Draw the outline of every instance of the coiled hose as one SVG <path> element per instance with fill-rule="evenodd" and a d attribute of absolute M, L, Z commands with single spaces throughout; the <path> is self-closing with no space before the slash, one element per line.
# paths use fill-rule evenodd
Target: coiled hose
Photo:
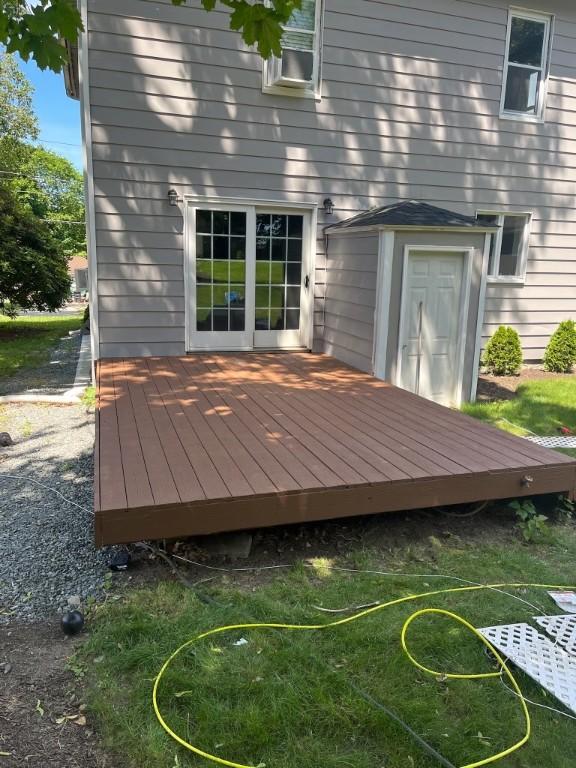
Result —
<path fill-rule="evenodd" d="M 463 617 L 453 612 L 439 608 L 424 608 L 416 611 L 407 618 L 402 627 L 400 639 L 403 650 L 409 660 L 420 670 L 436 677 L 441 676 L 448 679 L 481 679 L 499 677 L 503 674 L 507 676 L 517 696 L 523 714 L 525 725 L 524 735 L 514 744 L 498 753 L 478 761 L 461 766 L 461 768 L 480 768 L 509 756 L 527 743 L 531 735 L 531 721 L 527 703 L 519 685 L 504 659 L 493 645 L 470 623 Z M 500 667 L 499 671 L 484 673 L 470 673 L 464 674 L 436 671 L 421 664 L 410 652 L 407 641 L 407 634 L 410 626 L 416 619 L 429 614 L 441 615 L 461 624 L 482 642 L 490 651 Z M 573 587 L 554 585 L 523 583 L 503 583 L 499 584 L 464 586 L 430 591 L 394 599 L 374 606 L 350 616 L 324 624 L 301 625 L 278 623 L 248 623 L 217 627 L 193 637 L 181 645 L 166 659 L 154 681 L 152 698 L 155 714 L 162 727 L 178 744 L 199 756 L 218 764 L 232 768 L 253 768 L 246 765 L 211 754 L 190 743 L 177 734 L 164 719 L 158 703 L 158 692 L 163 676 L 170 665 L 181 652 L 203 639 L 210 636 L 236 630 L 265 629 L 292 631 L 324 631 L 353 622 L 396 605 L 441 595 L 499 589 L 534 588 L 552 590 L 565 590 Z"/>

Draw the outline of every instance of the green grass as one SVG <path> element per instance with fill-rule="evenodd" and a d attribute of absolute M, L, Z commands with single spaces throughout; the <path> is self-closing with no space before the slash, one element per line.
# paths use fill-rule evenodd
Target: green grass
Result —
<path fill-rule="evenodd" d="M 439 764 L 390 718 L 359 695 L 358 688 L 394 711 L 431 745 L 458 766 L 485 758 L 511 745 L 523 735 L 523 723 L 518 702 L 497 679 L 476 681 L 440 680 L 414 669 L 400 648 L 400 628 L 410 612 L 428 605 L 457 611 L 476 626 L 529 620 L 536 610 L 499 593 L 485 592 L 440 596 L 385 610 L 341 628 L 327 631 L 239 630 L 208 638 L 183 653 L 169 669 L 160 689 L 161 708 L 170 725 L 184 738 L 207 751 L 247 765 L 289 768 L 435 768 Z M 298 566 L 254 587 L 254 578 L 227 576 L 209 584 L 214 605 L 199 601 L 192 590 L 167 582 L 132 592 L 101 607 L 89 622 L 90 635 L 73 662 L 73 668 L 86 679 L 89 710 L 107 747 L 122 757 L 123 765 L 167 768 L 209 765 L 171 741 L 156 722 L 151 703 L 152 682 L 163 661 L 182 642 L 214 626 L 258 621 L 326 623 L 333 617 L 313 607 L 343 608 L 455 584 L 443 578 L 345 574 L 325 569 L 320 562 L 314 571 Z M 576 533 L 573 526 L 551 527 L 546 540 L 527 548 L 515 536 L 493 535 L 464 544 L 457 536 L 454 544 L 414 545 L 382 555 L 364 550 L 346 561 L 348 565 L 414 572 L 454 574 L 484 582 L 534 581 L 565 584 L 576 557 Z M 443 617 L 425 617 L 411 625 L 410 649 L 424 664 L 442 671 L 484 672 L 492 669 L 476 638 Z M 533 708 L 533 739 L 518 753 L 497 764 L 505 768 L 545 765 L 549 768 L 564 768 L 576 752 L 575 723 L 545 710 Z M 515 674 L 528 697 L 552 706 L 558 704 L 520 671 Z M 523 597 L 551 612 L 555 609 L 542 590 L 520 590 Z M 249 643 L 238 648 L 233 643 L 243 637 Z"/>
<path fill-rule="evenodd" d="M 82 402 L 86 408 L 91 409 L 95 408 L 96 402 L 96 388 L 93 386 L 87 386 L 81 398 Z"/>
<path fill-rule="evenodd" d="M 516 399 L 463 405 L 463 410 L 470 415 L 493 424 L 504 430 L 524 436 L 530 432 L 544 436 L 557 434 L 557 428 L 561 426 L 569 427 L 576 432 L 576 375 L 572 378 L 552 379 L 529 381 L 518 388 Z M 562 452 L 576 457 L 576 449 L 567 449 Z"/>
<path fill-rule="evenodd" d="M 57 344 L 58 340 L 67 335 L 69 331 L 79 329 L 82 323 L 82 314 L 70 316 L 52 316 L 32 317 L 24 316 L 12 320 L 0 314 L 0 378 L 7 378 L 24 369 L 37 367 L 49 359 L 51 350 Z"/>

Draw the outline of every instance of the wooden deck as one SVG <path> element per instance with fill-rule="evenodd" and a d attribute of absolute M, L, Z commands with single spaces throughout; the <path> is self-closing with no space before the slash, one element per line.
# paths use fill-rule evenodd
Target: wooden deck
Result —
<path fill-rule="evenodd" d="M 399 389 L 346 366 L 329 357 L 303 353 L 248 353 L 240 354 L 201 354 L 178 358 L 146 358 L 100 361 L 97 370 L 98 395 L 95 486 L 96 541 L 98 545 L 200 534 L 323 519 L 552 492 L 573 491 L 576 485 L 576 462 Z"/>

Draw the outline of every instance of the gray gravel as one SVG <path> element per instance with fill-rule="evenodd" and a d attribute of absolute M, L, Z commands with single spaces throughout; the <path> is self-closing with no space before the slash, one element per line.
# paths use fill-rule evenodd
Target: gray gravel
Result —
<path fill-rule="evenodd" d="M 8 431 L 15 442 L 12 446 L 0 449 L 0 624 L 12 621 L 27 621 L 54 616 L 65 607 L 70 597 L 78 596 L 84 606 L 89 596 L 102 597 L 106 577 L 109 553 L 96 550 L 93 544 L 92 496 L 94 417 L 82 406 L 59 406 L 35 404 L 0 406 L 0 431 Z M 86 509 L 73 506 L 51 491 L 22 480 L 2 479 L 7 474 L 25 475 L 58 491 Z"/>

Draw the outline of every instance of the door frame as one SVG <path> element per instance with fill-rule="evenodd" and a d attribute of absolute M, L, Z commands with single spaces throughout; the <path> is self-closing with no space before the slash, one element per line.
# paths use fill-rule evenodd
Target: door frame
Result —
<path fill-rule="evenodd" d="M 463 400 L 463 387 L 465 356 L 468 331 L 468 322 L 470 295 L 471 270 L 474 248 L 472 247 L 436 245 L 432 246 L 416 245 L 406 245 L 403 252 L 401 286 L 400 311 L 396 356 L 396 372 L 394 384 L 400 387 L 402 374 L 402 341 L 406 327 L 405 304 L 406 303 L 408 264 L 410 256 L 417 253 L 445 253 L 460 254 L 464 257 L 458 319 L 458 326 L 466 330 L 459 339 L 456 354 L 456 365 L 457 377 L 455 385 L 455 405 L 460 406 Z"/>
<path fill-rule="evenodd" d="M 314 336 L 314 304 L 318 203 L 293 202 L 268 199 L 233 197 L 220 197 L 216 195 L 203 195 L 183 194 L 182 199 L 184 246 L 183 262 L 184 278 L 185 345 L 186 352 L 207 351 L 212 347 L 202 347 L 192 344 L 193 334 L 197 333 L 191 328 L 196 316 L 195 309 L 196 303 L 193 276 L 196 246 L 191 218 L 196 208 L 205 207 L 225 209 L 248 210 L 247 219 L 247 227 L 254 224 L 254 232 L 247 231 L 247 249 L 249 243 L 255 240 L 255 215 L 259 209 L 270 211 L 277 209 L 278 213 L 304 215 L 305 219 L 304 227 L 308 226 L 308 237 L 303 239 L 303 277 L 307 274 L 309 278 L 308 288 L 302 291 L 301 312 L 301 338 L 305 348 L 312 349 Z M 253 297 L 255 289 L 255 266 L 251 268 L 246 260 L 246 297 Z M 254 334 L 253 300 L 252 307 L 246 314 L 246 323 L 250 322 L 250 335 Z M 251 351 L 257 348 L 252 345 L 241 347 L 235 347 L 234 351 Z"/>

